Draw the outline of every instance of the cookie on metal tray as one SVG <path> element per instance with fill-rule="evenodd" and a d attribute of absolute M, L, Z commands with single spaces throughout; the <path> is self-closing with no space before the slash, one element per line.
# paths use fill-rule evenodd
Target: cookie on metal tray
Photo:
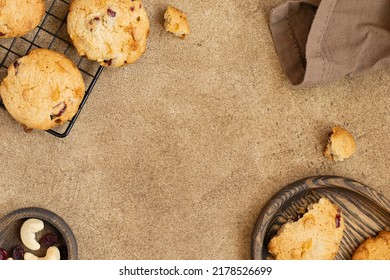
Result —
<path fill-rule="evenodd" d="M 344 220 L 338 207 L 331 203 L 329 199 L 325 198 L 321 198 L 317 203 L 310 205 L 307 212 L 297 222 L 288 222 L 281 227 L 275 237 L 271 239 L 268 245 L 268 250 L 275 259 L 280 260 L 331 260 L 336 257 L 345 227 Z"/>
<path fill-rule="evenodd" d="M 72 118 L 77 111 L 85 93 L 85 85 L 81 74 L 77 67 L 65 55 L 46 49 L 37 49 L 32 51 L 27 55 L 15 61 L 8 69 L 8 75 L 3 81 L 0 86 L 0 94 L 3 102 L 8 112 L 19 122 L 28 128 L 46 130 L 62 124 Z"/>
<path fill-rule="evenodd" d="M 120 66 L 134 62 L 142 56 L 146 49 L 147 38 L 149 34 L 149 21 L 143 5 L 141 1 L 119 0 L 73 0 L 70 6 L 67 22 L 67 27 L 69 35 L 73 43 L 79 54 L 97 62 L 104 66 Z"/>
<path fill-rule="evenodd" d="M 376 237 L 370 237 L 363 241 L 355 251 L 352 257 L 353 260 L 390 260 L 390 232 L 386 231 L 380 231 Z"/>
<path fill-rule="evenodd" d="M 19 37 L 24 35 L 31 31 L 39 24 L 45 13 L 45 0 L 0 0 L 0 38 L 8 38 Z"/>

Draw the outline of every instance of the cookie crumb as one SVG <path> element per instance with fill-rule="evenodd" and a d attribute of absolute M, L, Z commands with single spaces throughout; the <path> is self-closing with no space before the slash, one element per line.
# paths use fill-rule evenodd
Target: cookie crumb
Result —
<path fill-rule="evenodd" d="M 186 14 L 180 10 L 174 7 L 170 6 L 169 5 L 164 15 L 165 23 L 164 21 L 164 26 L 165 30 L 169 32 L 182 39 L 186 39 L 184 38 L 190 33 L 190 29 Z"/>
<path fill-rule="evenodd" d="M 352 135 L 348 131 L 343 128 L 339 126 L 335 126 L 332 130 L 329 137 L 328 142 L 324 150 L 324 156 L 328 159 L 334 161 L 342 161 L 352 156 L 356 149 L 355 141 Z"/>

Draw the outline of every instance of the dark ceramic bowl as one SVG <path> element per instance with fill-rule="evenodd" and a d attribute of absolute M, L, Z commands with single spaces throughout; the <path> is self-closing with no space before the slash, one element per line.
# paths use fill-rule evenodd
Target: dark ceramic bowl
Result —
<path fill-rule="evenodd" d="M 20 229 L 22 225 L 27 219 L 34 218 L 42 220 L 44 223 L 44 229 L 41 231 L 36 233 L 36 240 L 39 242 L 40 238 L 50 233 L 56 234 L 58 238 L 57 243 L 53 245 L 59 248 L 61 255 L 61 259 L 68 260 L 76 260 L 78 256 L 78 252 L 76 239 L 72 231 L 66 222 L 58 215 L 46 209 L 33 207 L 29 208 L 23 208 L 12 212 L 0 219 L 0 247 L 8 252 L 10 257 L 14 248 L 19 245 L 23 247 L 26 252 L 30 252 L 40 257 L 45 256 L 47 248 L 43 247 L 37 251 L 33 251 L 24 246 L 20 237 Z"/>

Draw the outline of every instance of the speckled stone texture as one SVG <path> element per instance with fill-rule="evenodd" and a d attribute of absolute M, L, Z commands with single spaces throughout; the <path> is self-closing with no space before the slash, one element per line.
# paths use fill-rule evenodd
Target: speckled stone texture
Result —
<path fill-rule="evenodd" d="M 252 230 L 259 212 L 272 195 L 288 183 L 308 176 L 329 174 L 349 177 L 362 182 L 390 198 L 390 158 L 388 150 L 390 143 L 390 69 L 354 78 L 347 78 L 328 85 L 299 90 L 291 86 L 283 72 L 274 47 L 268 25 L 271 7 L 284 2 L 280 0 L 256 1 L 211 0 L 203 1 L 156 0 L 143 2 L 150 18 L 151 30 L 145 55 L 134 64 L 118 69 L 105 69 L 69 137 L 61 140 L 43 132 L 24 133 L 18 124 L 4 111 L 0 109 L 0 179 L 0 216 L 21 207 L 36 206 L 47 208 L 62 216 L 73 229 L 78 241 L 79 259 L 250 259 L 250 242 Z M 329 132 L 334 125 L 341 125 L 354 135 L 357 145 L 356 154 L 341 163 L 329 162 L 322 154 Z M 172 5 L 187 13 L 192 33 L 184 41 L 163 30 L 163 15 L 167 5 Z"/>

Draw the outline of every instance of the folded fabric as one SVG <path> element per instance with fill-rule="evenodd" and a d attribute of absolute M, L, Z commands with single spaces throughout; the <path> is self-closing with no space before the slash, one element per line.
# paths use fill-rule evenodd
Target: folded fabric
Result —
<path fill-rule="evenodd" d="M 284 69 L 289 79 L 294 85 L 303 86 L 312 86 L 332 82 L 344 76 L 354 76 L 385 68 L 390 66 L 390 0 L 303 0 L 299 1 L 289 1 L 271 10 L 270 27 L 275 45 L 277 51 Z"/>

